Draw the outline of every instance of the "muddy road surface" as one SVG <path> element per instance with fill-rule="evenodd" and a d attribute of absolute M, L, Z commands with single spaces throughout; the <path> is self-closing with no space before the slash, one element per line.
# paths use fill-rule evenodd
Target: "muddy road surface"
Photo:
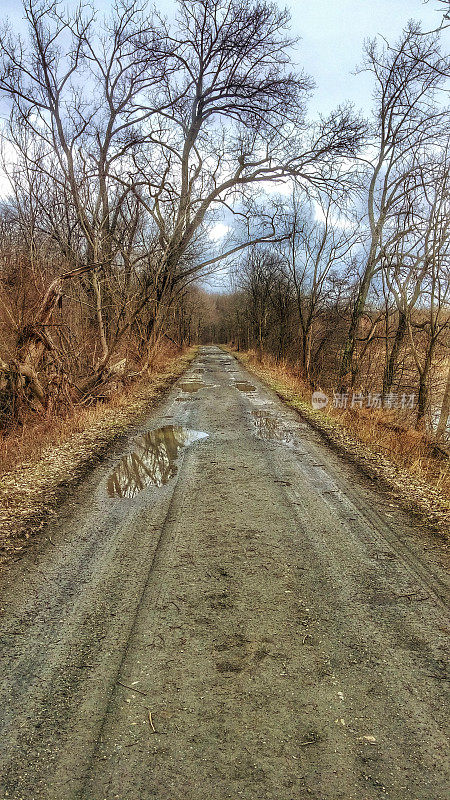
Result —
<path fill-rule="evenodd" d="M 61 507 L 58 519 L 42 532 L 39 543 L 3 577 L 1 639 L 2 648 L 0 797 L 27 800 L 276 800 L 376 800 L 443 800 L 448 797 L 446 676 L 447 588 L 430 533 L 417 531 L 390 500 L 322 442 L 318 434 L 219 348 L 205 346 L 156 414 L 117 447 Z"/>

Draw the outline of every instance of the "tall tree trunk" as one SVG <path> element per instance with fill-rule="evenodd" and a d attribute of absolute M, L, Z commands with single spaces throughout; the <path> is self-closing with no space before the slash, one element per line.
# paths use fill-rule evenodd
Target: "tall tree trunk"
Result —
<path fill-rule="evenodd" d="M 426 414 L 428 409 L 429 391 L 429 375 L 431 366 L 434 347 L 432 342 L 427 352 L 424 365 L 419 374 L 419 381 L 418 404 L 417 411 L 416 428 L 420 430 L 424 429 L 426 424 Z"/>
<path fill-rule="evenodd" d="M 358 293 L 353 307 L 350 324 L 345 344 L 343 349 L 339 374 L 339 380 L 341 385 L 341 389 L 347 388 L 348 377 L 350 374 L 350 385 L 354 386 L 358 370 L 354 362 L 354 358 L 358 331 L 361 319 L 364 313 L 368 295 L 375 270 L 373 260 L 373 255 L 371 254 L 358 290 Z"/>
<path fill-rule="evenodd" d="M 96 308 L 96 315 L 102 354 L 100 362 L 104 365 L 108 362 L 109 350 L 106 337 L 103 313 L 101 288 L 97 273 L 94 269 L 92 276 L 92 282 L 95 296 Z"/>
<path fill-rule="evenodd" d="M 385 395 L 391 391 L 396 375 L 399 352 L 405 337 L 407 328 L 407 318 L 405 313 L 400 311 L 396 330 L 393 345 L 387 361 L 383 378 L 383 395 Z"/>
<path fill-rule="evenodd" d="M 305 380 L 310 382 L 311 358 L 311 350 L 312 332 L 311 327 L 307 327 L 309 328 L 302 329 L 301 333 L 302 341 L 302 368 Z"/>
<path fill-rule="evenodd" d="M 436 435 L 438 439 L 444 438 L 447 428 L 447 426 L 450 414 L 450 366 L 449 364 L 446 386 L 443 397 L 438 425 L 436 431 Z"/>

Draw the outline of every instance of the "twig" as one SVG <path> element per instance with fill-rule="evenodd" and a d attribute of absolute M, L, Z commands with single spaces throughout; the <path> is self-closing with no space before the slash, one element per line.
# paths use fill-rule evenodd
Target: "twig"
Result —
<path fill-rule="evenodd" d="M 147 708 L 148 713 L 148 717 L 150 726 L 153 733 L 157 733 L 157 732 L 154 726 L 152 718 L 152 714 L 150 710 L 148 709 Z"/>
<path fill-rule="evenodd" d="M 428 596 L 419 597 L 415 596 L 419 593 L 417 592 L 411 592 L 413 593 L 400 594 L 396 594 L 395 592 L 395 597 L 398 598 L 404 598 L 411 599 L 417 601 L 423 601 L 428 599 Z"/>
<path fill-rule="evenodd" d="M 129 690 L 130 691 L 135 692 L 143 696 L 147 696 L 147 693 L 133 687 L 129 686 L 125 684 L 120 681 L 117 681 L 117 684 Z"/>

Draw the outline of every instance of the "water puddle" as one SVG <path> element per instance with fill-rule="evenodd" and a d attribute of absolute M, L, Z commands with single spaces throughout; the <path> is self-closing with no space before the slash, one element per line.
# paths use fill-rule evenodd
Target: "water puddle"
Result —
<path fill-rule="evenodd" d="M 149 486 L 155 486 L 160 487 L 168 482 L 177 472 L 176 462 L 181 450 L 198 441 L 208 437 L 206 433 L 179 426 L 168 425 L 148 432 L 137 440 L 135 450 L 122 459 L 108 478 L 107 483 L 107 492 L 110 497 L 133 498 L 142 490 Z"/>
<path fill-rule="evenodd" d="M 289 446 L 293 445 L 295 441 L 293 433 L 285 428 L 275 417 L 268 414 L 264 411 L 260 410 L 252 410 L 252 418 L 258 436 L 266 440 L 275 441 Z"/>
<path fill-rule="evenodd" d="M 182 391 L 186 393 L 194 393 L 206 385 L 202 380 L 197 380 L 193 379 L 191 380 L 187 380 L 183 381 L 178 384 Z"/>
<path fill-rule="evenodd" d="M 256 387 L 248 382 L 246 381 L 235 381 L 235 385 L 238 390 L 244 392 L 252 392 L 256 391 Z"/>

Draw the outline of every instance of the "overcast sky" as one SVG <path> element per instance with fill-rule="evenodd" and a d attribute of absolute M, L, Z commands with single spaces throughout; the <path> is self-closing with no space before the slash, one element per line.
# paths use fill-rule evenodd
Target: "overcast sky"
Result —
<path fill-rule="evenodd" d="M 315 108 L 325 113 L 347 98 L 353 101 L 358 108 L 369 111 L 371 103 L 371 85 L 369 76 L 352 74 L 360 61 L 364 39 L 381 34 L 391 41 L 398 36 L 410 18 L 422 21 L 424 30 L 430 30 L 438 26 L 442 17 L 442 5 L 433 0 L 426 4 L 419 0 L 313 0 L 309 2 L 295 1 L 288 3 L 292 13 L 292 27 L 294 32 L 302 37 L 300 45 L 300 54 L 302 65 L 315 79 L 317 86 L 313 103 Z"/>
<path fill-rule="evenodd" d="M 298 52 L 298 63 L 315 79 L 317 86 L 314 98 L 310 106 L 311 110 L 325 113 L 346 99 L 352 100 L 357 107 L 367 112 L 370 108 L 370 78 L 361 75 L 355 76 L 351 74 L 361 59 L 362 46 L 365 38 L 381 34 L 391 40 L 397 36 L 410 18 L 421 20 L 426 30 L 437 27 L 442 16 L 442 5 L 436 0 L 425 3 L 421 0 L 292 0 L 287 3 L 279 2 L 280 7 L 286 5 L 292 10 L 292 34 L 301 37 Z M 21 3 L 17 0 L 1 0 L 2 17 L 8 16 L 16 29 L 23 28 Z M 157 5 L 159 10 L 171 18 L 175 7 L 173 0 L 159 0 Z M 109 0 L 90 0 L 97 9 L 108 9 L 114 4 Z"/>

